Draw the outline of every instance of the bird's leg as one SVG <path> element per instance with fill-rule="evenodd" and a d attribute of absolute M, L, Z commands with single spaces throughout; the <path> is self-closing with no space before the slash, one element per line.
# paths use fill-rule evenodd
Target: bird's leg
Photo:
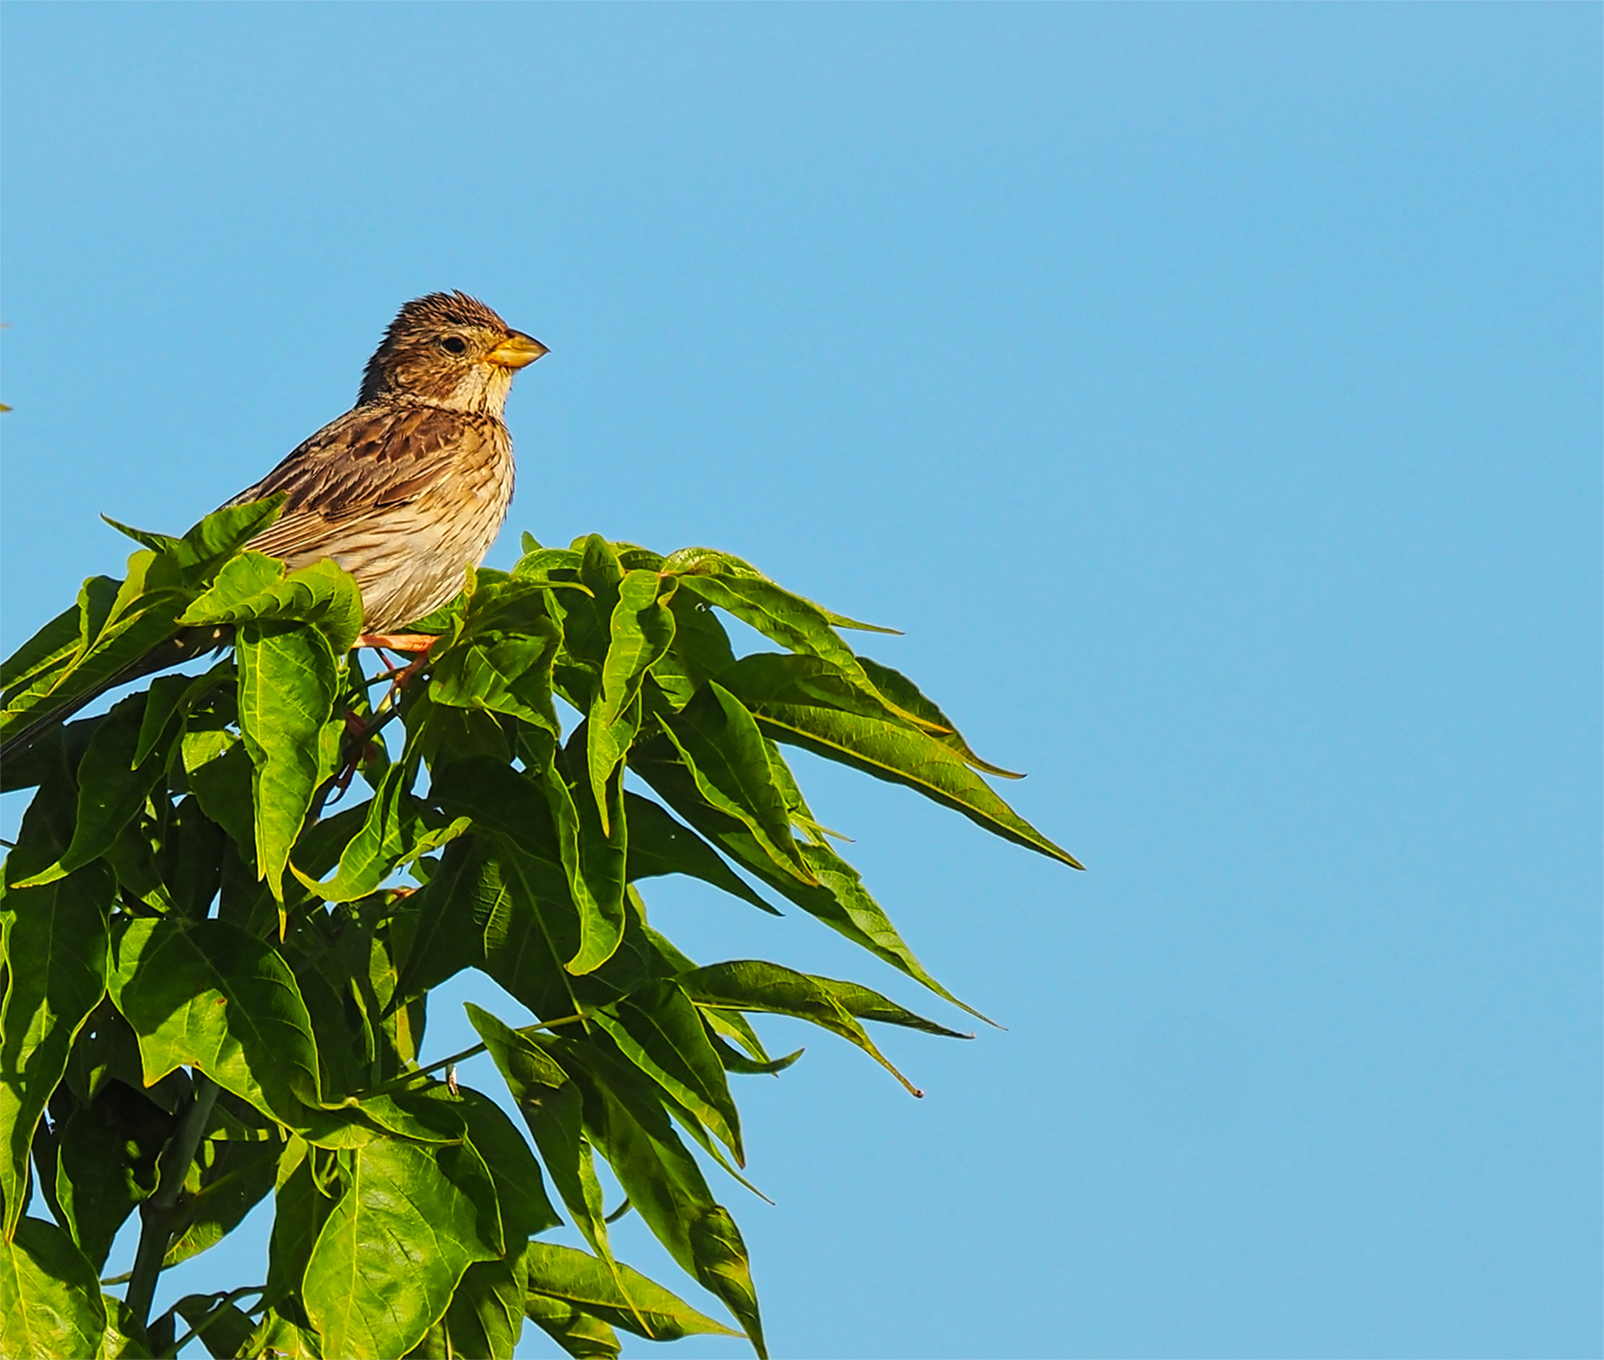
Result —
<path fill-rule="evenodd" d="M 360 634 L 354 645 L 358 647 L 367 647 L 411 653 L 426 653 L 440 638 L 436 635 L 399 633 L 393 634 L 381 634 Z"/>
<path fill-rule="evenodd" d="M 431 648 L 441 640 L 441 635 L 403 634 L 365 634 L 358 637 L 355 646 L 376 648 L 384 657 L 386 650 L 412 654 L 414 658 L 409 664 L 395 673 L 387 699 L 393 703 L 406 683 L 427 664 Z"/>

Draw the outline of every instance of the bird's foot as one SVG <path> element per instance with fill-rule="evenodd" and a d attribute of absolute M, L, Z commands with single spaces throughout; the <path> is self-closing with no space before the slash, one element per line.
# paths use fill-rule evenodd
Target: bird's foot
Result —
<path fill-rule="evenodd" d="M 362 634 L 356 639 L 355 646 L 415 654 L 421 653 L 426 654 L 433 645 L 439 641 L 439 635 L 405 633 L 381 634 Z"/>

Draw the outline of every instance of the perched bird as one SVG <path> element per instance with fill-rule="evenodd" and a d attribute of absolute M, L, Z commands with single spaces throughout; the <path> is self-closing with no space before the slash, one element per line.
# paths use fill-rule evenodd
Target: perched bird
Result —
<path fill-rule="evenodd" d="M 355 407 L 304 441 L 264 478 L 225 503 L 230 507 L 285 493 L 281 515 L 247 546 L 300 568 L 329 557 L 354 576 L 362 595 L 365 631 L 358 644 L 421 650 L 431 640 L 394 632 L 433 611 L 464 588 L 466 568 L 480 564 L 500 530 L 514 492 L 514 450 L 502 415 L 515 372 L 549 352 L 541 342 L 508 326 L 491 308 L 460 292 L 428 294 L 403 305 L 366 367 Z M 68 703 L 52 707 L 5 737 L 0 758 L 25 746 L 44 730 L 62 722 L 105 690 L 199 655 L 226 639 L 218 629 L 183 629 L 146 656 Z"/>
<path fill-rule="evenodd" d="M 245 504 L 281 491 L 288 495 L 280 517 L 248 546 L 298 567 L 331 557 L 357 580 L 364 603 L 364 627 L 369 634 L 384 635 L 431 612 L 461 591 L 466 567 L 479 565 L 499 532 L 514 491 L 512 439 L 501 416 L 515 372 L 548 352 L 540 342 L 508 327 L 492 309 L 460 292 L 431 294 L 403 305 L 366 368 L 356 406 L 293 450 L 272 472 L 226 504 Z"/>

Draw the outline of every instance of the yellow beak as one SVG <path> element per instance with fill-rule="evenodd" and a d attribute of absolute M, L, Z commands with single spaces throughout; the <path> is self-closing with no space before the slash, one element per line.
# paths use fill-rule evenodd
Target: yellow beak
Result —
<path fill-rule="evenodd" d="M 533 362 L 548 353 L 548 347 L 522 332 L 514 332 L 490 352 L 486 357 L 487 362 L 512 369 L 519 369 Z"/>

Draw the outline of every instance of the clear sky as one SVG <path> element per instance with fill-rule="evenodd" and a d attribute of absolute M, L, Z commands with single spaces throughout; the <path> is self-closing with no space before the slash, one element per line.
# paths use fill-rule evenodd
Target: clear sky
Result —
<path fill-rule="evenodd" d="M 364 360 L 400 301 L 438 287 L 473 291 L 552 348 L 513 393 L 520 490 L 494 565 L 510 563 L 518 530 L 729 548 L 833 608 L 907 630 L 865 649 L 921 679 L 989 759 L 1030 771 L 1015 805 L 1089 865 L 1076 875 L 887 786 L 805 764 L 820 819 L 857 837 L 852 856 L 934 974 L 1007 1027 L 962 1044 L 893 1033 L 886 1046 L 929 1096 L 916 1103 L 861 1055 L 810 1032 L 806 1059 L 778 1080 L 745 1081 L 753 1175 L 775 1208 L 733 1188 L 778 1357 L 1597 1356 L 1600 1343 L 1600 8 L 1596 5 L 697 6 L 9 4 L 4 15 L 4 617 L 7 652 L 129 547 L 95 516 L 180 531 L 350 404 Z M 759 954 L 863 981 L 953 1018 L 815 924 L 661 889 L 647 895 L 666 929 L 701 960 Z M 187 1288 L 259 1279 L 261 1241 L 189 1266 Z M 624 1257 L 678 1283 L 626 1219 Z M 737 1342 L 684 1342 L 673 1354 L 737 1355 Z M 437 1052 L 462 1034 L 442 1006 Z"/>

